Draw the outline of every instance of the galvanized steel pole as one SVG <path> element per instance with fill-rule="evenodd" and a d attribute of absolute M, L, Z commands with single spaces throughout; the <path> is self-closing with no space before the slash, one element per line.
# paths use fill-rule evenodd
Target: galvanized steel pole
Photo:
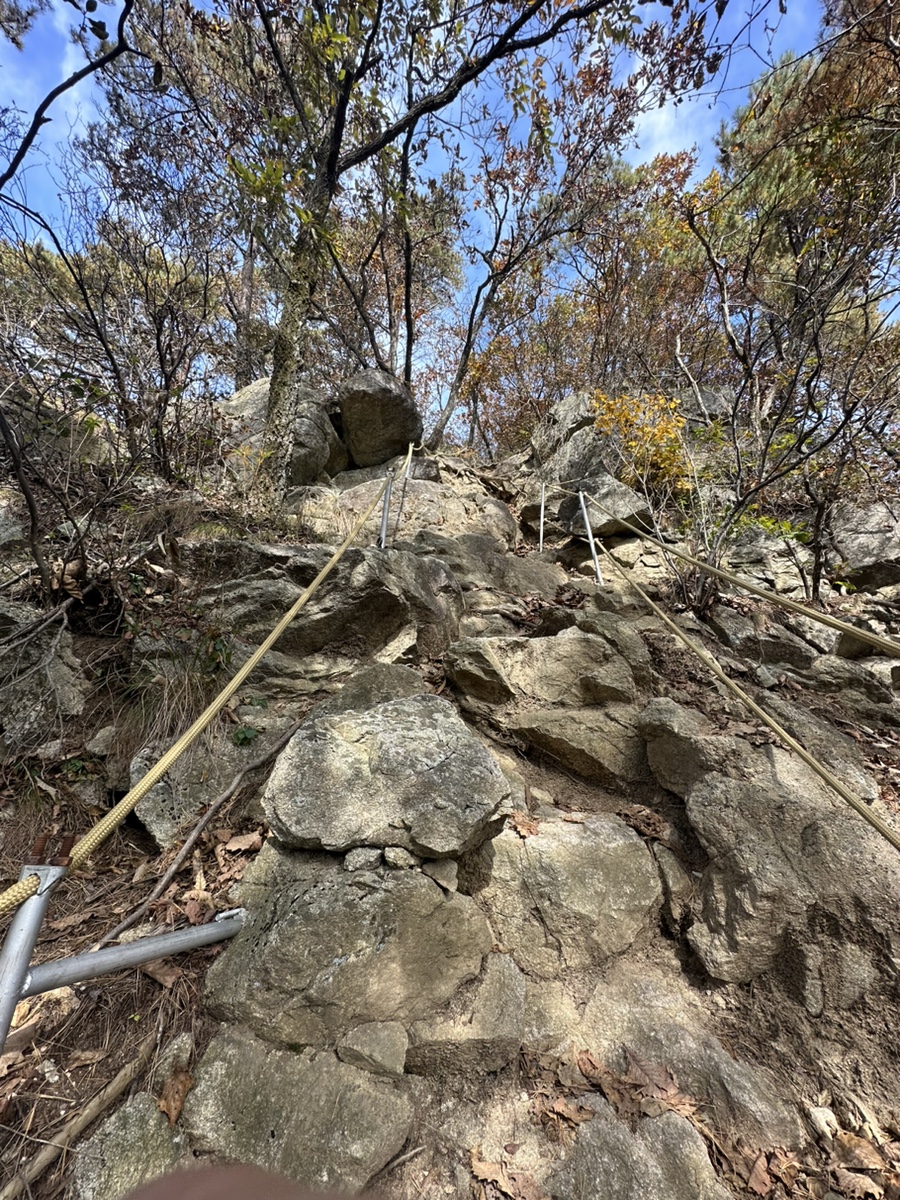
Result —
<path fill-rule="evenodd" d="M 236 909 L 220 914 L 213 922 L 165 934 L 150 936 L 120 945 L 36 966 L 27 972 L 19 995 L 23 998 L 59 987 L 95 978 L 99 976 L 228 939 L 236 935 L 243 925 L 246 910 Z"/>
<path fill-rule="evenodd" d="M 38 891 L 23 903 L 14 916 L 0 954 L 0 1053 L 8 1035 L 16 1006 L 20 1000 L 22 986 L 27 974 L 33 949 L 54 887 L 66 875 L 66 867 L 39 865 L 23 867 L 20 880 L 36 875 L 41 879 Z"/>
<path fill-rule="evenodd" d="M 586 535 L 589 542 L 598 585 L 603 586 L 603 581 L 594 539 L 593 531 L 591 527 L 583 491 L 578 491 L 579 498 L 586 531 Z"/>

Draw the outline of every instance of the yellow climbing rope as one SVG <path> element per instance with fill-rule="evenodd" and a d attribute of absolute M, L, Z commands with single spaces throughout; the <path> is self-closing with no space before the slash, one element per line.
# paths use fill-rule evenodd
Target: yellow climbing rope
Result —
<path fill-rule="evenodd" d="M 762 587 L 743 577 L 705 562 L 665 544 L 639 527 L 624 520 L 594 498 L 585 493 L 586 501 L 605 514 L 612 517 L 630 532 L 656 546 L 666 554 L 671 555 L 710 575 L 728 582 L 741 589 L 778 605 L 785 609 L 863 641 L 891 657 L 900 658 L 900 642 L 875 634 L 825 613 L 820 612 Z M 580 493 L 564 488 L 559 488 L 563 494 L 577 497 Z"/>
<path fill-rule="evenodd" d="M 69 871 L 81 866 L 127 816 L 141 799 L 153 788 L 184 752 L 209 725 L 240 687 L 341 559 L 382 498 L 388 482 L 387 476 L 375 498 L 328 562 L 253 654 L 189 728 L 124 798 L 115 805 L 75 846 L 70 856 Z M 0 916 L 11 911 L 38 891 L 41 882 L 36 874 L 18 882 L 0 894 Z M 403 469 L 409 464 L 414 446 L 410 443 Z"/>

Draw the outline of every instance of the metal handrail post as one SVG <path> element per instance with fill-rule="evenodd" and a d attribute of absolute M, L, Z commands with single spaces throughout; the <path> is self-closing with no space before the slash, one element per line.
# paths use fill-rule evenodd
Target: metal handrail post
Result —
<path fill-rule="evenodd" d="M 52 989 L 95 978 L 111 972 L 141 965 L 154 960 L 228 939 L 236 935 L 244 924 L 245 910 L 237 909 L 219 914 L 215 920 L 205 925 L 192 927 L 161 935 L 152 935 L 132 942 L 39 965 L 27 972 L 19 995 L 24 998 Z"/>
<path fill-rule="evenodd" d="M 542 482 L 541 487 L 540 512 L 539 537 L 539 553 L 543 551 L 544 533 L 545 509 L 545 494 L 546 484 Z"/>
<path fill-rule="evenodd" d="M 6 1041 L 16 1007 L 21 997 L 21 988 L 28 972 L 32 952 L 54 887 L 66 874 L 66 867 L 40 865 L 23 867 L 20 880 L 37 875 L 41 881 L 37 893 L 24 902 L 13 917 L 0 956 L 0 1053 Z"/>
<path fill-rule="evenodd" d="M 592 529 L 587 511 L 584 495 L 583 491 L 578 491 L 579 498 L 586 531 L 586 535 L 589 542 L 598 585 L 603 587 L 603 579 L 601 571 Z"/>
<path fill-rule="evenodd" d="M 387 473 L 388 479 L 387 485 L 384 493 L 380 532 L 376 547 L 380 549 L 385 549 L 387 541 L 389 515 L 391 495 L 394 478 L 394 468 L 390 468 Z"/>

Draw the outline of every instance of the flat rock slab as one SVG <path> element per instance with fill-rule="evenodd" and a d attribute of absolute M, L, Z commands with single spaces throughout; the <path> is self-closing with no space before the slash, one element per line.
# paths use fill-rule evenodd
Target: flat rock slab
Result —
<path fill-rule="evenodd" d="M 682 1091 L 703 1104 L 714 1129 L 740 1134 L 745 1144 L 757 1150 L 774 1146 L 799 1147 L 806 1136 L 794 1108 L 779 1097 L 773 1077 L 765 1070 L 738 1061 L 706 1027 L 703 1011 L 697 997 L 683 981 L 674 960 L 665 974 L 656 967 L 620 960 L 611 967 L 587 1003 L 580 1026 L 569 1034 L 579 1048 L 588 1050 L 615 1071 L 624 1072 L 627 1065 L 622 1048 L 626 1046 L 647 1061 L 668 1067 Z"/>
<path fill-rule="evenodd" d="M 430 696 L 410 697 L 381 704 L 369 710 L 314 719 L 298 732 L 279 757 L 263 796 L 263 805 L 273 832 L 287 847 L 344 851 L 360 846 L 399 847 L 430 858 L 451 857 L 479 845 L 492 832 L 510 790 L 498 764 L 445 700 Z"/>
<path fill-rule="evenodd" d="M 445 657 L 448 676 L 462 694 L 463 700 L 480 707 L 517 700 L 541 704 L 563 704 L 573 706 L 611 702 L 628 702 L 635 698 L 636 690 L 632 672 L 627 662 L 601 637 L 569 628 L 555 637 L 522 638 L 507 637 L 467 638 L 453 644 Z"/>
<path fill-rule="evenodd" d="M 398 1087 L 347 1064 L 327 1052 L 296 1053 L 271 1046 L 243 1029 L 226 1029 L 215 1038 L 203 1056 L 181 1120 L 196 1148 L 224 1158 L 278 1172 L 307 1186 L 357 1192 L 402 1148 L 410 1129 L 413 1108 Z"/>
<path fill-rule="evenodd" d="M 636 833 L 616 816 L 596 815 L 578 824 L 558 820 L 539 821 L 537 833 L 523 838 L 510 827 L 492 842 L 491 881 L 478 896 L 488 907 L 498 939 L 524 971 L 543 978 L 555 978 L 562 969 L 587 967 L 629 947 L 661 902 L 661 887 L 657 869 L 646 847 Z"/>
<path fill-rule="evenodd" d="M 505 719 L 506 727 L 536 749 L 546 752 L 567 768 L 588 779 L 607 786 L 643 780 L 649 777 L 643 740 L 635 729 L 640 709 L 628 705 L 610 704 L 600 708 L 544 708 L 534 709 Z"/>
<path fill-rule="evenodd" d="M 266 845 L 246 875 L 240 897 L 251 911 L 246 924 L 207 973 L 208 1002 L 215 1014 L 231 1022 L 243 1022 L 269 1039 L 288 1045 L 327 1046 L 363 1023 L 397 1021 L 406 1024 L 429 1015 L 449 1000 L 460 985 L 477 976 L 493 939 L 486 920 L 471 897 L 449 893 L 418 871 L 345 871 L 338 860 L 324 855 L 294 854 Z"/>
<path fill-rule="evenodd" d="M 656 1118 L 640 1120 L 633 1132 L 627 1124 L 618 1119 L 605 1100 L 589 1096 L 584 1102 L 595 1111 L 595 1118 L 580 1126 L 576 1144 L 565 1164 L 552 1178 L 547 1186 L 554 1200 L 684 1200 L 730 1200 L 732 1194 L 718 1182 L 702 1139 L 686 1119 L 670 1112 Z"/>

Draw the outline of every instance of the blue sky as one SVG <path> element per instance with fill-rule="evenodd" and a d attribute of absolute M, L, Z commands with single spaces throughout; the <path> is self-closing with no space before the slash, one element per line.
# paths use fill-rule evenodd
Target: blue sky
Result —
<path fill-rule="evenodd" d="M 700 170 L 709 170 L 716 156 L 711 142 L 722 120 L 744 99 L 747 85 L 760 74 L 766 63 L 789 50 L 802 54 L 814 44 L 819 18 L 817 0 L 787 0 L 787 13 L 779 18 L 774 0 L 771 13 L 756 21 L 738 45 L 732 59 L 725 88 L 719 95 L 701 94 L 647 113 L 639 122 L 636 147 L 626 155 L 633 162 L 645 161 L 658 153 L 690 149 L 696 144 L 701 148 Z M 20 52 L 0 38 L 0 108 L 11 104 L 23 111 L 26 121 L 47 92 L 84 63 L 82 51 L 71 39 L 71 29 L 79 14 L 64 0 L 53 0 L 53 9 L 39 17 Z M 87 80 L 55 103 L 36 150 L 31 153 L 19 177 L 29 204 L 46 212 L 57 209 L 56 189 L 45 165 L 53 156 L 56 145 L 67 140 L 72 130 L 93 114 L 91 80 Z M 747 0 L 730 0 L 722 22 L 722 38 L 731 38 L 746 21 Z M 119 5 L 102 3 L 95 15 L 105 19 L 110 30 L 114 28 Z M 646 21 L 658 15 L 664 20 L 668 10 L 654 4 L 639 9 Z M 765 30 L 765 23 L 779 20 L 774 38 Z"/>
<path fill-rule="evenodd" d="M 817 0 L 787 0 L 785 15 L 779 14 L 774 0 L 767 11 L 737 39 L 722 90 L 716 94 L 711 90 L 685 98 L 679 106 L 671 103 L 646 113 L 638 122 L 637 145 L 625 155 L 634 164 L 646 161 L 658 154 L 692 149 L 696 144 L 700 150 L 699 171 L 704 174 L 715 165 L 716 152 L 712 139 L 733 110 L 744 102 L 749 84 L 788 51 L 798 55 L 807 53 L 816 43 L 820 19 L 820 8 Z M 747 3 L 743 0 L 730 0 L 721 24 L 721 40 L 734 39 L 747 20 Z M 777 21 L 774 33 L 766 27 Z M 657 13 L 663 18 L 666 10 L 659 8 Z"/>
<path fill-rule="evenodd" d="M 72 40 L 71 33 L 80 19 L 73 7 L 62 0 L 53 0 L 52 8 L 38 17 L 32 29 L 25 39 L 22 52 L 0 37 L 0 108 L 13 107 L 18 109 L 27 124 L 38 105 L 53 88 L 85 64 L 83 50 Z M 37 209 L 57 208 L 56 190 L 46 168 L 47 157 L 52 157 L 58 144 L 66 142 L 85 116 L 93 113 L 92 82 L 89 78 L 58 99 L 49 112 L 51 120 L 44 128 L 36 146 L 26 160 L 17 177 L 24 186 L 28 202 Z M 112 32 L 118 15 L 119 5 L 101 4 L 94 16 L 104 20 Z"/>

